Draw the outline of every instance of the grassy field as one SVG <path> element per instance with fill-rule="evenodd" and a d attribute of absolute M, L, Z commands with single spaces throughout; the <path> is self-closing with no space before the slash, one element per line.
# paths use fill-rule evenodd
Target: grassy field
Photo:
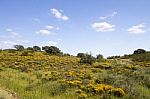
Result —
<path fill-rule="evenodd" d="M 72 56 L 59 56 L 49 55 L 43 52 L 34 52 L 27 54 L 29 55 L 24 55 L 24 53 L 20 51 L 14 52 L 2 51 L 0 54 L 0 88 L 4 88 L 16 94 L 17 99 L 87 99 L 144 99 L 149 99 L 150 95 L 150 68 L 149 63 L 134 62 L 129 59 L 105 59 L 100 62 L 96 62 L 91 65 L 82 63 L 80 63 L 80 58 Z M 9 95 L 5 92 L 1 91 L 0 95 L 0 99 L 8 99 Z"/>

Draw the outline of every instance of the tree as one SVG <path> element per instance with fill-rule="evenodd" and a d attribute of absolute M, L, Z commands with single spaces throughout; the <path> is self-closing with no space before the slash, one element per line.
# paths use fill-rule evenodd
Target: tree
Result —
<path fill-rule="evenodd" d="M 42 47 L 42 51 L 43 50 L 48 53 L 54 55 L 58 55 L 62 54 L 59 48 L 58 48 L 54 46 L 44 46 L 46 47 Z"/>
<path fill-rule="evenodd" d="M 142 54 L 146 53 L 146 50 L 142 49 L 138 49 L 136 50 L 135 50 L 133 54 Z"/>
<path fill-rule="evenodd" d="M 43 49 L 41 50 L 44 50 L 45 51 L 46 49 L 47 51 L 50 46 L 45 46 L 41 48 Z"/>
<path fill-rule="evenodd" d="M 36 51 L 41 51 L 41 48 L 38 46 L 33 46 L 33 50 Z"/>
<path fill-rule="evenodd" d="M 99 62 L 103 60 L 103 55 L 99 54 L 98 54 L 96 58 L 98 60 L 96 61 L 100 61 Z"/>
<path fill-rule="evenodd" d="M 14 45 L 14 48 L 19 51 L 23 51 L 24 50 L 24 46 L 22 45 Z"/>
<path fill-rule="evenodd" d="M 33 48 L 31 47 L 27 47 L 26 50 L 34 51 L 33 50 Z"/>
<path fill-rule="evenodd" d="M 78 57 L 80 58 L 85 57 L 85 53 L 78 53 L 77 56 Z"/>

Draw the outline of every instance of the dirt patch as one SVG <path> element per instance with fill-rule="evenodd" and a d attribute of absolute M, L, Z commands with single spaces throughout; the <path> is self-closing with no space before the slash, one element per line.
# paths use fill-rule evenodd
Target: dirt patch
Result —
<path fill-rule="evenodd" d="M 0 99 L 18 99 L 16 95 L 16 93 L 6 90 L 2 88 L 0 88 Z"/>

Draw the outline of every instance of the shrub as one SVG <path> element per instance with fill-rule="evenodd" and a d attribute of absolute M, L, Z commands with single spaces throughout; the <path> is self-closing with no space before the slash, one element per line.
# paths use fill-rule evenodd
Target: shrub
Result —
<path fill-rule="evenodd" d="M 28 51 L 23 51 L 21 54 L 21 56 L 28 56 L 29 52 L 28 54 Z"/>
<path fill-rule="evenodd" d="M 74 92 L 80 94 L 84 92 L 80 89 L 78 90 L 77 90 Z"/>
<path fill-rule="evenodd" d="M 85 55 L 81 57 L 80 63 L 86 63 L 91 65 L 96 61 L 95 57 L 91 56 L 93 55 L 87 54 L 83 54 Z"/>
<path fill-rule="evenodd" d="M 121 97 L 125 95 L 125 91 L 124 93 L 123 89 L 119 88 L 115 88 L 110 91 L 116 96 L 119 97 Z"/>
<path fill-rule="evenodd" d="M 80 94 L 79 94 L 78 98 L 81 99 L 86 99 L 87 98 L 87 94 L 82 93 Z"/>
<path fill-rule="evenodd" d="M 150 53 L 146 53 L 144 54 L 134 54 L 132 58 L 132 61 L 143 62 L 150 62 Z"/>
<path fill-rule="evenodd" d="M 61 84 L 55 81 L 51 82 L 50 82 L 46 85 L 51 95 L 54 96 L 58 95 L 67 91 L 68 87 L 66 84 Z"/>

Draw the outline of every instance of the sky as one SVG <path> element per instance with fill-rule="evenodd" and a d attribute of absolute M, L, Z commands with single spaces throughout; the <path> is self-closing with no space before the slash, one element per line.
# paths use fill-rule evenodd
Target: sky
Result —
<path fill-rule="evenodd" d="M 67 53 L 74 55 L 78 53 L 83 53 L 87 52 L 93 55 L 101 54 L 105 56 L 105 57 L 115 55 L 121 55 L 133 53 L 133 51 L 139 48 L 142 48 L 146 50 L 150 50 L 150 45 L 149 47 L 150 39 L 150 12 L 149 14 L 150 6 L 150 0 L 0 0 L 0 49 L 13 48 L 13 45 L 19 44 L 27 47 L 36 45 L 41 46 L 56 46 L 60 48 L 62 52 Z"/>

